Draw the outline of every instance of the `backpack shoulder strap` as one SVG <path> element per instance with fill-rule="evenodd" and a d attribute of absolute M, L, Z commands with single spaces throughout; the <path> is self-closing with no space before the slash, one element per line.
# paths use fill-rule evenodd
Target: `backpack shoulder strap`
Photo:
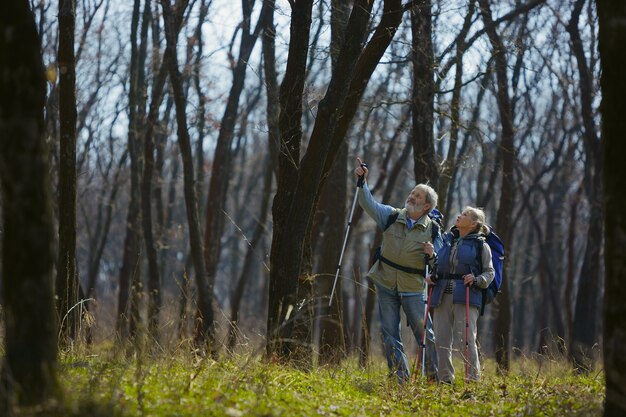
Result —
<path fill-rule="evenodd" d="M 476 239 L 475 238 L 477 252 L 478 262 L 480 270 L 480 274 L 481 273 L 483 272 L 483 264 L 482 257 L 483 253 L 484 243 L 486 240 L 484 236 L 482 236 Z"/>
<path fill-rule="evenodd" d="M 432 242 L 434 243 L 436 239 L 439 235 L 440 234 L 440 230 L 439 226 L 437 222 L 431 219 L 431 234 Z"/>
<path fill-rule="evenodd" d="M 399 215 L 399 211 L 395 210 L 394 211 L 394 212 L 390 214 L 385 225 L 384 231 L 385 230 L 386 230 L 393 224 L 394 224 L 397 219 Z"/>

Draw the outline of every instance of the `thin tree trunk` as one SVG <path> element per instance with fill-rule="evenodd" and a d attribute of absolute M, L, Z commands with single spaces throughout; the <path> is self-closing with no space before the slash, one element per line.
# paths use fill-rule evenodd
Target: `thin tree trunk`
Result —
<path fill-rule="evenodd" d="M 626 224 L 624 214 L 626 203 L 623 180 L 626 176 L 626 166 L 623 159 L 626 149 L 623 134 L 626 130 L 626 80 L 622 71 L 626 66 L 626 54 L 624 48 L 626 41 L 626 7 L 624 3 L 607 0 L 596 0 L 599 22 L 599 46 L 602 73 L 601 77 L 602 99 L 601 110 L 603 119 L 602 123 L 603 153 L 603 182 L 605 187 L 606 239 L 604 244 L 606 271 L 604 313 L 604 365 L 606 384 L 605 417 L 616 417 L 626 415 L 626 344 L 623 337 L 626 332 L 626 304 L 624 300 L 626 296 L 626 266 L 624 262 L 626 243 Z"/>
<path fill-rule="evenodd" d="M 80 318 L 79 313 L 80 309 L 71 309 L 78 301 L 78 273 L 76 267 L 76 122 L 77 118 L 76 103 L 76 64 L 74 50 L 75 28 L 75 0 L 59 0 L 59 48 L 58 52 L 59 80 L 60 155 L 59 180 L 59 256 L 57 266 L 58 273 L 56 281 L 57 311 L 60 322 L 61 331 L 60 342 L 62 346 L 68 346 L 77 336 L 77 328 Z"/>
<path fill-rule="evenodd" d="M 450 138 L 448 148 L 448 152 L 442 170 L 438 185 L 439 207 L 444 208 L 446 214 L 449 214 L 447 209 L 450 205 L 447 200 L 453 177 L 452 176 L 456 169 L 457 149 L 461 120 L 461 93 L 463 82 L 463 57 L 465 53 L 465 38 L 471 27 L 472 20 L 474 15 L 475 1 L 470 1 L 468 9 L 461 32 L 458 36 L 455 67 L 456 67 L 453 91 L 451 102 Z M 437 166 L 436 161 L 432 160 L 432 164 Z M 433 144 L 431 145 L 434 149 L 434 140 L 431 138 Z"/>
<path fill-rule="evenodd" d="M 148 17 L 150 13 L 149 2 L 145 6 L 142 22 L 140 44 L 138 45 L 137 34 L 140 12 L 140 0 L 135 0 L 131 24 L 131 53 L 129 99 L 129 117 L 128 146 L 130 161 L 130 200 L 126 218 L 126 226 L 122 264 L 119 277 L 118 310 L 116 324 L 117 335 L 122 343 L 129 338 L 135 339 L 136 333 L 136 324 L 139 319 L 139 312 L 137 300 L 137 295 L 141 290 L 141 228 L 140 175 L 142 163 L 139 140 L 143 126 L 143 121 L 145 110 L 145 101 L 143 97 L 144 69 L 145 57 L 147 46 Z"/>
<path fill-rule="evenodd" d="M 0 397 L 3 412 L 12 413 L 12 404 L 29 405 L 43 404 L 46 400 L 60 396 L 57 375 L 57 338 L 58 330 L 55 310 L 53 277 L 54 257 L 54 232 L 49 158 L 45 138 L 44 110 L 46 98 L 45 72 L 41 52 L 41 43 L 28 0 L 4 2 L 0 16 L 0 61 L 3 67 L 0 83 L 0 181 L 2 196 L 2 282 L 4 329 L 4 345 Z"/>
<path fill-rule="evenodd" d="M 263 238 L 266 228 L 266 223 L 269 212 L 269 206 L 271 191 L 271 187 L 273 176 L 273 171 L 271 165 L 271 159 L 268 158 L 263 179 L 263 191 L 259 217 L 244 259 L 243 265 L 239 279 L 231 300 L 231 308 L 230 323 L 227 346 L 229 350 L 233 350 L 237 340 L 239 316 L 239 312 L 245 289 L 248 281 L 250 277 L 258 247 Z"/>
<path fill-rule="evenodd" d="M 329 309 L 328 300 L 332 291 L 333 281 L 343 241 L 347 186 L 346 185 L 348 148 L 345 142 L 341 147 L 337 159 L 330 172 L 330 176 L 322 190 L 316 222 L 322 222 L 321 233 L 315 232 L 314 237 L 319 243 L 321 249 L 315 289 L 318 302 L 317 308 L 319 317 L 319 364 L 336 364 L 346 355 L 344 333 L 342 327 L 343 306 L 342 301 L 342 280 L 337 280 L 335 291 L 336 294 Z M 344 33 L 350 12 L 349 5 L 345 2 L 334 0 L 332 4 L 331 19 L 331 59 L 334 68 L 345 37 Z"/>
<path fill-rule="evenodd" d="M 513 174 L 515 159 L 513 121 L 511 103 L 508 91 L 508 84 L 506 50 L 500 37 L 495 28 L 490 7 L 488 0 L 479 0 L 482 15 L 493 50 L 497 81 L 497 99 L 502 129 L 502 138 L 501 145 L 498 151 L 502 156 L 502 179 L 501 192 L 496 222 L 496 229 L 506 247 L 510 247 L 513 235 L 511 230 L 512 220 L 512 213 L 515 197 Z M 508 289 L 508 280 L 504 278 L 501 290 L 502 294 L 499 298 L 499 312 L 494 330 L 496 359 L 500 372 L 506 373 L 509 369 L 510 325 L 511 316 Z M 505 277 L 508 269 L 508 257 L 504 262 L 503 273 Z"/>
<path fill-rule="evenodd" d="M 564 294 L 566 318 L 566 342 L 571 341 L 573 333 L 574 317 L 572 305 L 574 305 L 573 293 L 576 261 L 575 254 L 576 233 L 578 229 L 578 215 L 580 208 L 580 204 L 583 190 L 581 186 L 575 194 L 570 204 L 570 218 L 567 243 L 567 275 L 566 284 L 564 290 Z"/>
<path fill-rule="evenodd" d="M 341 144 L 344 140 L 360 103 L 368 83 L 372 75 L 392 40 L 402 20 L 403 8 L 400 0 L 384 0 L 383 13 L 374 33 L 360 55 L 353 72 L 350 83 L 350 88 L 341 110 L 341 114 L 337 119 L 337 123 L 329 150 L 329 155 L 336 155 Z M 326 158 L 323 174 L 328 174 L 334 158 Z"/>
<path fill-rule="evenodd" d="M 205 178 L 204 155 L 204 148 L 203 150 L 206 120 L 206 106 L 207 98 L 201 87 L 201 71 L 203 59 L 203 48 L 202 27 L 205 22 L 209 9 L 209 5 L 206 0 L 201 1 L 199 18 L 195 33 L 197 44 L 196 60 L 193 65 L 193 83 L 198 97 L 197 122 L 198 137 L 196 143 L 195 158 L 196 156 L 196 191 L 198 199 L 198 207 L 199 213 L 205 212 L 204 201 Z"/>
<path fill-rule="evenodd" d="M 593 348 L 599 341 L 599 303 L 601 275 L 600 264 L 600 245 L 597 243 L 602 241 L 603 211 L 602 203 L 603 199 L 602 183 L 600 171 L 602 166 L 600 141 L 597 135 L 592 106 L 593 96 L 593 84 L 592 75 L 589 69 L 583 48 L 578 27 L 580 13 L 584 4 L 583 0 L 577 0 L 570 21 L 566 27 L 571 39 L 571 47 L 577 62 L 580 83 L 581 113 L 583 121 L 583 142 L 586 156 L 584 185 L 589 205 L 589 227 L 587 233 L 587 243 L 580 275 L 574 315 L 574 324 L 570 351 L 573 364 L 576 369 L 582 371 L 590 371 L 597 356 L 593 353 Z"/>
<path fill-rule="evenodd" d="M 237 122 L 240 97 L 244 87 L 249 59 L 263 25 L 264 14 L 269 12 L 265 2 L 263 5 L 257 26 L 251 31 L 252 10 L 254 2 L 249 0 L 242 0 L 243 18 L 240 37 L 239 54 L 233 73 L 233 80 L 220 126 L 216 147 L 213 159 L 207 199 L 204 242 L 204 256 L 210 289 L 214 286 L 221 252 L 221 243 L 224 227 L 224 212 L 226 203 L 232 159 L 231 151 L 236 121 Z"/>
<path fill-rule="evenodd" d="M 181 74 L 178 68 L 176 49 L 176 42 L 180 27 L 180 22 L 187 5 L 187 0 L 179 1 L 173 11 L 168 0 L 163 0 L 161 3 L 163 8 L 167 43 L 165 58 L 168 64 L 170 79 L 174 93 L 174 98 L 176 109 L 177 131 L 183 166 L 185 204 L 186 208 L 191 249 L 198 292 L 198 313 L 195 340 L 198 347 L 205 348 L 215 357 L 216 353 L 214 318 L 212 303 L 213 299 L 212 287 L 208 278 L 204 260 L 197 201 L 194 185 L 194 179 L 193 160 L 189 135 L 186 118 L 186 107 Z"/>
<path fill-rule="evenodd" d="M 88 280 L 86 297 L 91 298 L 95 296 L 95 290 L 97 277 L 100 271 L 101 262 L 105 247 L 108 240 L 110 230 L 113 219 L 113 213 L 118 193 L 122 184 L 121 175 L 128 158 L 128 151 L 125 151 L 119 160 L 118 165 L 113 175 L 112 186 L 106 202 L 100 202 L 98 212 L 98 222 L 96 226 L 96 233 L 94 233 L 94 241 L 90 244 L 88 268 L 87 276 Z M 86 217 L 89 213 L 85 213 Z"/>
<path fill-rule="evenodd" d="M 323 229 L 323 235 L 318 238 L 320 242 L 320 259 L 316 282 L 316 291 L 320 316 L 319 364 L 337 364 L 346 354 L 342 325 L 343 308 L 342 297 L 343 292 L 342 279 L 337 280 L 334 297 L 329 309 L 328 303 L 343 244 L 346 227 L 346 197 L 348 188 L 346 181 L 347 174 L 348 146 L 345 142 L 341 149 L 324 187 L 320 201 L 320 212 L 324 212 L 326 218 Z M 349 270 L 344 268 L 344 273 Z"/>
<path fill-rule="evenodd" d="M 167 75 L 167 63 L 168 55 L 166 54 L 153 86 L 150 108 L 148 116 L 144 138 L 143 171 L 141 186 L 141 200 L 143 233 L 148 263 L 148 293 L 149 297 L 148 316 L 148 333 L 158 344 L 159 314 L 162 302 L 161 297 L 160 278 L 158 266 L 158 259 L 153 235 L 152 202 L 154 159 L 154 147 L 153 136 L 154 128 L 158 122 L 158 110 L 161 104 L 164 86 Z"/>

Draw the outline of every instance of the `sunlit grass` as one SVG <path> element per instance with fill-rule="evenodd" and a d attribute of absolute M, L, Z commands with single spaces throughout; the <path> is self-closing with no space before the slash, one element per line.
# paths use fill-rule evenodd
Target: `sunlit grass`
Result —
<path fill-rule="evenodd" d="M 96 353 L 66 354 L 61 355 L 61 379 L 65 396 L 60 416 L 230 416 L 467 416 L 601 416 L 604 393 L 604 374 L 600 372 L 576 376 L 565 361 L 541 357 L 516 359 L 508 376 L 497 376 L 493 361 L 486 361 L 483 381 L 466 386 L 463 381 L 462 365 L 457 368 L 461 373 L 453 386 L 431 384 L 419 378 L 414 383 L 398 386 L 394 378 L 388 378 L 383 358 L 377 358 L 365 369 L 359 367 L 356 360 L 348 360 L 338 367 L 318 367 L 309 372 L 265 361 L 257 356 L 235 355 L 215 361 L 195 355 L 184 348 L 172 354 L 149 359 L 145 357 L 126 359 L 112 348 L 105 348 Z M 31 415 L 25 411 L 16 415 Z"/>

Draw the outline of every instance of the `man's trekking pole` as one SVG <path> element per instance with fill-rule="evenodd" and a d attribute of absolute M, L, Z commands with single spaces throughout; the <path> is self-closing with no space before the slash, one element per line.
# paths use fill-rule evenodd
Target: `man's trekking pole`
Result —
<path fill-rule="evenodd" d="M 423 331 L 421 337 L 421 341 L 418 341 L 418 350 L 415 362 L 414 371 L 413 375 L 416 376 L 421 366 L 421 373 L 424 377 L 425 350 L 425 334 L 427 322 L 428 302 L 428 284 L 425 280 L 425 289 L 423 303 L 424 301 L 424 314 Z M 426 278 L 428 275 L 428 260 L 427 255 L 424 255 L 425 261 L 425 266 L 424 277 Z"/>
<path fill-rule="evenodd" d="M 430 299 L 428 295 L 429 286 L 425 279 L 424 296 L 425 296 L 424 303 L 424 320 L 422 336 L 422 342 L 421 347 L 422 351 L 421 358 L 422 362 L 421 370 L 422 378 L 425 374 L 425 361 L 426 349 L 425 345 L 426 339 L 426 334 L 428 317 L 428 313 L 429 303 Z M 425 272 L 424 276 L 427 277 L 428 275 L 428 256 L 424 254 L 425 262 Z"/>
<path fill-rule="evenodd" d="M 343 257 L 347 242 L 348 237 L 355 208 L 358 196 L 358 189 L 362 187 L 364 182 L 364 176 L 359 176 L 358 179 L 351 208 L 344 238 L 341 252 L 331 292 L 328 306 L 330 307 L 332 305 L 332 301 L 341 267 Z M 368 164 L 362 163 L 360 167 L 366 168 Z"/>
<path fill-rule="evenodd" d="M 423 377 L 425 375 L 426 345 L 426 336 L 427 326 L 429 315 L 430 304 L 433 287 L 429 288 L 428 282 L 425 282 L 424 315 L 423 329 L 421 342 L 419 345 L 418 355 L 417 355 L 414 375 L 416 375 L 417 371 L 420 367 L 420 359 L 421 361 L 421 373 Z M 424 277 L 427 277 L 429 273 L 428 268 L 428 255 L 424 255 L 425 261 L 425 268 Z"/>

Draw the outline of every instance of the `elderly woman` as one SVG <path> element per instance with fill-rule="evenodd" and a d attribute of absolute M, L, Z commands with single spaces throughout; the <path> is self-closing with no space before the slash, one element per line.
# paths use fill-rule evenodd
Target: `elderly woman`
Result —
<path fill-rule="evenodd" d="M 477 325 L 482 299 L 482 289 L 486 289 L 494 277 L 494 271 L 491 252 L 483 236 L 488 232 L 483 210 L 468 206 L 457 216 L 454 227 L 443 235 L 443 246 L 438 252 L 438 275 L 429 280 L 429 284 L 434 285 L 431 301 L 433 312 L 435 339 L 438 361 L 438 381 L 451 384 L 454 380 L 454 370 L 452 362 L 453 343 L 463 355 L 465 363 L 466 380 L 478 380 L 480 376 L 480 365 L 476 341 Z"/>

